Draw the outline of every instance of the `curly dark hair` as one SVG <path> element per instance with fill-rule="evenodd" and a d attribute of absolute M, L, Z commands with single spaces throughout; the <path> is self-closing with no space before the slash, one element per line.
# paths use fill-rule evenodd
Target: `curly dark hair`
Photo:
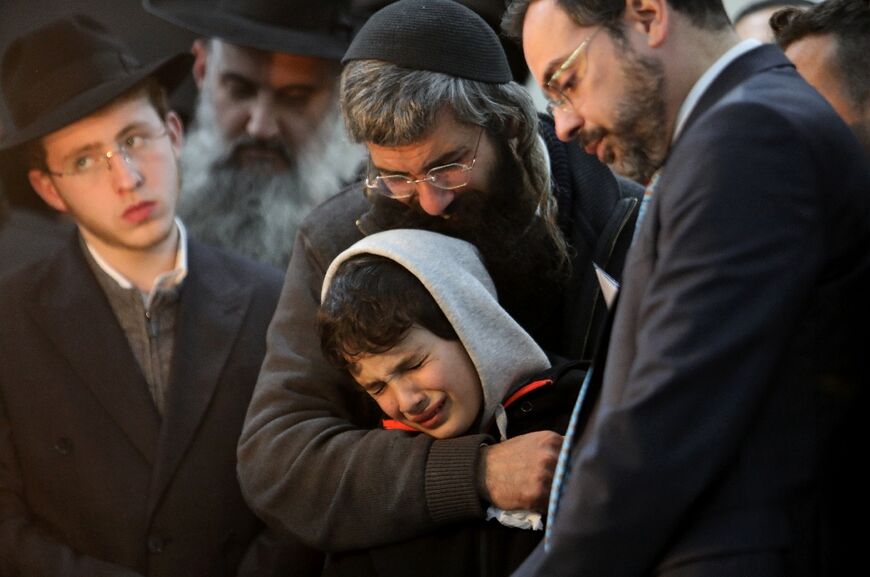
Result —
<path fill-rule="evenodd" d="M 434 299 L 418 278 L 396 262 L 378 255 L 364 254 L 349 259 L 338 268 L 317 315 L 317 325 L 322 351 L 327 360 L 339 368 L 349 368 L 353 358 L 363 354 L 376 354 L 385 352 L 399 343 L 413 326 L 419 326 L 446 340 L 459 341 L 454 329 Z"/>
<path fill-rule="evenodd" d="M 556 0 L 557 4 L 580 26 L 603 26 L 620 37 L 622 25 L 620 20 L 626 5 L 626 0 Z M 730 21 L 721 0 L 668 0 L 668 4 L 675 10 L 688 17 L 695 26 L 709 30 L 720 30 L 730 26 Z M 508 6 L 502 19 L 502 29 L 506 35 L 517 40 L 521 40 L 523 23 L 527 9 L 534 0 L 512 0 Z"/>
<path fill-rule="evenodd" d="M 860 110 L 870 101 L 870 0 L 828 0 L 806 9 L 788 8 L 774 13 L 770 22 L 777 43 L 784 50 L 791 44 L 807 36 L 814 35 L 832 35 L 836 40 L 836 57 L 837 75 L 842 81 L 851 104 Z"/>

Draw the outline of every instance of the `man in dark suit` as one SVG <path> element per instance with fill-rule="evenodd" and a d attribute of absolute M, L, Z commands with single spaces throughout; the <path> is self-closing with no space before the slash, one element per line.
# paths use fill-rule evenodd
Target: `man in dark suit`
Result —
<path fill-rule="evenodd" d="M 0 70 L 3 94 L 14 122 L 0 149 L 21 146 L 29 163 L 28 180 L 44 202 L 73 218 L 78 229 L 57 255 L 6 278 L 0 287 L 0 574 L 27 576 L 163 576 L 288 575 L 291 568 L 303 571 L 306 560 L 276 546 L 243 500 L 235 474 L 235 446 L 265 348 L 265 332 L 280 290 L 280 272 L 210 249 L 188 238 L 174 212 L 179 190 L 178 157 L 182 141 L 181 120 L 167 108 L 165 88 L 175 86 L 189 68 L 189 58 L 178 57 L 143 67 L 95 21 L 80 16 L 60 19 L 20 37 L 5 52 Z"/>
<path fill-rule="evenodd" d="M 527 63 L 550 99 L 560 137 L 572 139 L 622 171 L 647 180 L 661 168 L 652 199 L 627 260 L 606 360 L 592 371 L 603 379 L 592 417 L 570 450 L 567 480 L 554 486 L 555 514 L 548 546 L 537 549 L 516 575 L 664 576 L 763 576 L 836 574 L 830 547 L 840 535 L 830 484 L 846 481 L 840 447 L 860 445 L 849 410 L 860 407 L 866 396 L 870 226 L 870 172 L 854 135 L 818 93 L 808 87 L 777 47 L 738 41 L 719 0 L 530 0 L 514 4 L 505 26 L 521 34 Z"/>

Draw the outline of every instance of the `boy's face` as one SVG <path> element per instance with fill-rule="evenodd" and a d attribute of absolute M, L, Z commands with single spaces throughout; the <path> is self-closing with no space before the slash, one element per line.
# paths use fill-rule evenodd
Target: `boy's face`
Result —
<path fill-rule="evenodd" d="M 478 417 L 482 404 L 482 389 L 476 369 L 460 341 L 443 340 L 426 329 L 414 326 L 398 344 L 384 353 L 364 355 L 351 359 L 351 371 L 355 379 L 376 401 L 382 410 L 391 418 L 436 438 L 452 438 L 466 433 Z"/>
<path fill-rule="evenodd" d="M 144 93 L 115 103 L 43 138 L 47 170 L 32 169 L 29 174 L 32 186 L 50 206 L 73 217 L 87 241 L 101 252 L 112 249 L 136 252 L 158 249 L 171 238 L 179 189 L 178 156 L 182 140 L 180 120 L 172 113 L 162 120 Z"/>

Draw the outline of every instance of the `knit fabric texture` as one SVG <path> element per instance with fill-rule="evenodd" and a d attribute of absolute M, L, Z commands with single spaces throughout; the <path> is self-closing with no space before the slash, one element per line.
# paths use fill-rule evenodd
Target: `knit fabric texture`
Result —
<path fill-rule="evenodd" d="M 401 0 L 385 7 L 374 14 L 359 31 L 342 60 L 343 64 L 355 60 L 381 60 L 407 69 L 432 71 L 466 79 L 488 83 L 506 83 L 512 81 L 512 74 L 504 51 L 496 34 L 482 18 L 469 8 L 450 0 Z"/>

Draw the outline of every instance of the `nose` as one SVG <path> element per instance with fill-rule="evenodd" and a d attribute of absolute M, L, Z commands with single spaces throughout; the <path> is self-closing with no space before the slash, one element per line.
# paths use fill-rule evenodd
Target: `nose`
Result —
<path fill-rule="evenodd" d="M 455 197 L 455 190 L 447 190 L 436 187 L 427 182 L 422 182 L 417 184 L 418 200 L 420 207 L 428 214 L 434 216 L 438 216 L 443 214 L 453 201 Z"/>
<path fill-rule="evenodd" d="M 407 380 L 395 386 L 397 403 L 400 412 L 405 415 L 412 416 L 419 414 L 427 408 L 428 402 L 426 395 L 417 387 L 412 383 Z"/>
<path fill-rule="evenodd" d="M 568 142 L 574 141 L 578 137 L 579 131 L 582 127 L 584 123 L 582 118 L 576 111 L 573 106 L 568 106 L 567 109 L 553 107 L 553 115 L 555 122 L 555 128 L 557 136 L 561 141 Z"/>
<path fill-rule="evenodd" d="M 275 107 L 271 95 L 261 92 L 256 98 L 252 99 L 250 106 L 248 121 L 246 125 L 246 132 L 250 137 L 263 140 L 274 138 L 279 135 L 279 129 Z"/>
<path fill-rule="evenodd" d="M 128 155 L 122 152 L 118 152 L 106 157 L 106 160 L 109 170 L 118 190 L 123 191 L 134 190 L 140 187 L 144 182 L 144 176 L 135 163 Z"/>

